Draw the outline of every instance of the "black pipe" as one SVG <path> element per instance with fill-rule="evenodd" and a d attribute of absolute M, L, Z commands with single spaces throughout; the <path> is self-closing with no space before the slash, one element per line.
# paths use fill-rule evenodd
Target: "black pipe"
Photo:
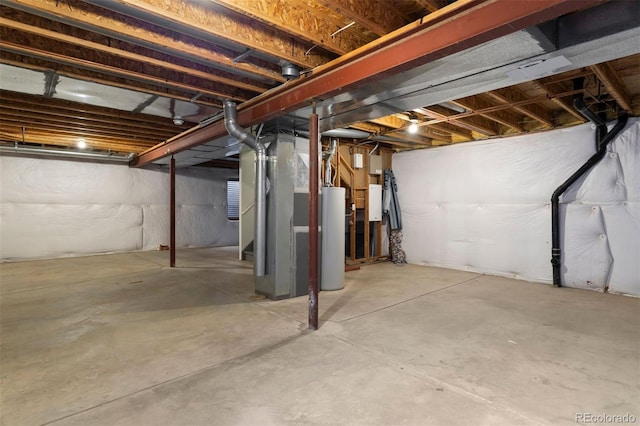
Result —
<path fill-rule="evenodd" d="M 616 125 L 607 133 L 606 122 L 596 115 L 591 112 L 584 104 L 583 98 L 581 94 L 579 95 L 574 95 L 574 107 L 584 116 L 593 122 L 598 126 L 596 130 L 596 143 L 597 151 L 572 175 L 553 192 L 551 199 L 552 227 L 552 255 L 551 262 L 553 269 L 553 285 L 557 287 L 562 287 L 561 276 L 561 255 L 559 225 L 559 198 L 570 186 L 604 157 L 606 153 L 606 146 L 626 125 L 628 117 L 625 111 L 618 118 Z M 582 87 L 583 79 L 575 79 L 574 86 L 578 90 Z"/>
<path fill-rule="evenodd" d="M 601 125 L 603 126 L 598 126 L 596 129 L 596 150 L 598 151 L 601 149 L 603 141 L 607 133 L 607 126 L 605 125 Z"/>
<path fill-rule="evenodd" d="M 605 126 L 606 120 L 600 117 L 589 109 L 584 102 L 584 96 L 582 92 L 584 88 L 584 77 L 573 79 L 574 91 L 581 91 L 573 95 L 573 108 L 590 121 L 597 126 Z"/>

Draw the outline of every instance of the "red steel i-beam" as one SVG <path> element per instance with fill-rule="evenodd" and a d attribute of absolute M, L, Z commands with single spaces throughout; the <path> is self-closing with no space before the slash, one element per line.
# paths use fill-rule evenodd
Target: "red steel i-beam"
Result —
<path fill-rule="evenodd" d="M 528 27 L 580 9 L 584 9 L 603 2 L 603 0 L 542 0 L 520 1 L 514 4 L 513 0 L 460 0 L 417 21 L 376 40 L 325 65 L 316 68 L 307 76 L 275 88 L 240 105 L 238 109 L 238 124 L 247 127 L 269 120 L 308 105 L 310 101 L 327 99 L 341 93 L 405 71 Z M 132 161 L 133 166 L 140 167 L 162 158 L 226 135 L 225 122 L 221 119 L 212 124 L 192 129 L 146 151 Z"/>
<path fill-rule="evenodd" d="M 172 157 L 170 160 L 170 244 L 170 267 L 175 267 L 176 253 L 176 219 L 175 186 L 175 159 Z"/>
<path fill-rule="evenodd" d="M 309 117 L 309 229 L 309 250 L 308 273 L 309 309 L 309 329 L 318 330 L 318 191 L 319 183 L 318 172 L 319 168 L 318 163 L 318 143 L 319 141 L 318 116 L 315 112 L 315 105 L 314 103 L 313 112 Z"/>

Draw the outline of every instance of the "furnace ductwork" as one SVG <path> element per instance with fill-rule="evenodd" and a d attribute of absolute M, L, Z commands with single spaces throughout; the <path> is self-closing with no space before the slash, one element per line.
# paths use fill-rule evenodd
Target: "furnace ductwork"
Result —
<path fill-rule="evenodd" d="M 252 148 L 256 154 L 256 167 L 255 172 L 256 176 L 255 187 L 255 226 L 254 249 L 254 276 L 261 277 L 265 275 L 266 243 L 266 150 L 264 144 L 240 127 L 237 121 L 237 110 L 236 105 L 233 101 L 225 100 L 223 104 L 224 110 L 224 117 L 225 127 L 230 135 L 235 137 L 241 142 Z"/>

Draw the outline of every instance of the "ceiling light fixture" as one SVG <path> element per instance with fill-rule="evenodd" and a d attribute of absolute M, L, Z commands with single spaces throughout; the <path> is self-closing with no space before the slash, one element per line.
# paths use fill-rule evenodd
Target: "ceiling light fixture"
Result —
<path fill-rule="evenodd" d="M 173 121 L 174 125 L 178 126 L 182 126 L 184 123 L 184 119 L 180 116 L 175 116 L 173 119 Z"/>
<path fill-rule="evenodd" d="M 410 113 L 409 116 L 409 120 L 411 124 L 408 128 L 408 132 L 412 134 L 416 134 L 418 131 L 418 124 L 419 120 L 417 115 Z"/>
<path fill-rule="evenodd" d="M 79 139 L 77 143 L 77 147 L 80 149 L 85 149 L 87 146 L 86 141 L 82 138 L 80 139 Z"/>

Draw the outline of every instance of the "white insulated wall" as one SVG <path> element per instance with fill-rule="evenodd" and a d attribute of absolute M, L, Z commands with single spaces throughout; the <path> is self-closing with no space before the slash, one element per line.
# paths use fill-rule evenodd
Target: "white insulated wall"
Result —
<path fill-rule="evenodd" d="M 169 194 L 170 184 L 168 168 L 135 169 L 119 164 L 93 163 L 67 160 L 0 156 L 0 257 L 2 261 L 26 259 L 51 258 L 102 253 L 144 250 L 157 250 L 160 244 L 169 245 Z M 236 170 L 202 168 L 177 169 L 176 178 L 176 247 L 186 247 L 238 245 L 238 222 L 227 220 L 226 201 L 226 179 L 239 176 Z"/>
<path fill-rule="evenodd" d="M 393 161 L 403 222 L 404 248 L 409 262 L 485 273 L 547 283 L 552 283 L 550 198 L 554 190 L 572 174 L 595 152 L 594 129 L 587 124 L 566 129 L 494 140 L 395 154 Z M 561 239 L 563 251 L 562 267 L 563 285 L 640 296 L 640 119 L 630 119 L 626 127 L 609 146 L 606 157 L 570 188 L 560 200 Z"/>

